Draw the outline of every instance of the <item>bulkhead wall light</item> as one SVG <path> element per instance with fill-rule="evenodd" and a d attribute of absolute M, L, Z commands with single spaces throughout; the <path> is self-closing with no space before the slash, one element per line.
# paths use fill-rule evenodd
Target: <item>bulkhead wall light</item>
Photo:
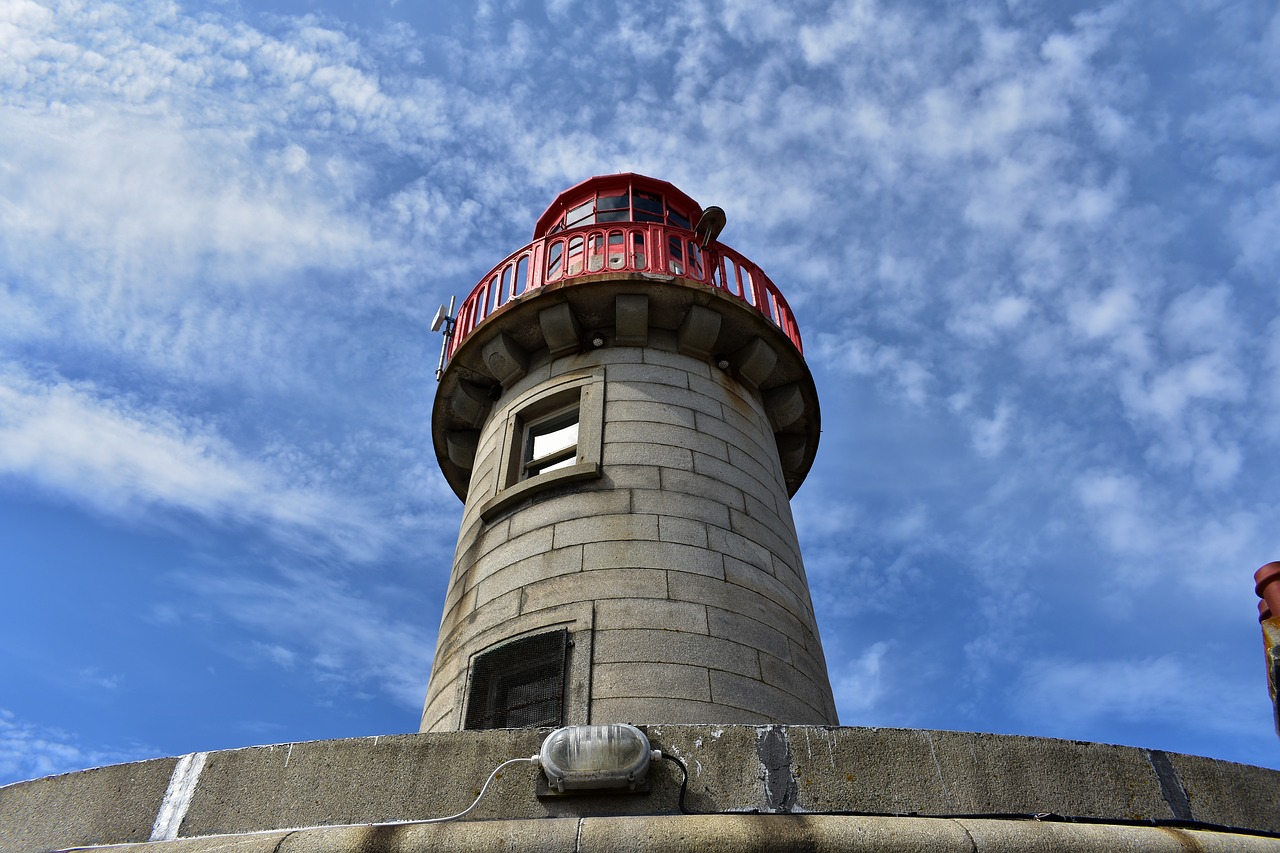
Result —
<path fill-rule="evenodd" d="M 563 727 L 551 733 L 542 744 L 537 760 L 551 788 L 561 793 L 572 790 L 634 790 L 645 783 L 651 760 L 662 758 L 661 751 L 652 749 L 646 735 L 634 726 L 626 724 L 601 724 Z"/>

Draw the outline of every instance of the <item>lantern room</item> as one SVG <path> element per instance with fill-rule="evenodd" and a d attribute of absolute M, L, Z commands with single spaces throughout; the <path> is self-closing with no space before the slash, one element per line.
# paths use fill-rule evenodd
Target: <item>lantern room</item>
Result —
<path fill-rule="evenodd" d="M 689 196 L 668 182 L 632 173 L 592 178 L 562 192 L 540 217 L 534 230 L 534 239 L 588 225 L 620 222 L 665 224 L 690 231 L 701 216 L 701 207 Z"/>

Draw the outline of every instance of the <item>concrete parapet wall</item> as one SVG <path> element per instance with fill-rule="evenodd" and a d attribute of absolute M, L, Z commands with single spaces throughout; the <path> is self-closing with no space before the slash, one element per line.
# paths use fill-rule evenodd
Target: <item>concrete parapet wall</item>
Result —
<path fill-rule="evenodd" d="M 491 851 L 533 850 L 554 853 L 623 853 L 645 851 L 669 853 L 949 853 L 1055 853 L 1066 850 L 1085 853 L 1269 853 L 1280 850 L 1280 840 L 1243 835 L 1172 828 L 1065 824 L 1029 821 L 903 817 L 715 815 L 711 816 L 603 817 L 544 821 L 504 820 L 481 823 L 321 828 L 247 836 L 224 836 L 125 846 L 117 850 L 157 853 L 225 853 L 230 842 L 237 853 L 378 853 L 382 851 L 462 851 L 484 853 Z"/>
<path fill-rule="evenodd" d="M 770 849 L 841 850 L 1280 850 L 1280 840 L 1163 827 L 1105 826 L 1029 820 L 1037 814 L 1093 820 L 1195 822 L 1280 834 L 1280 772 L 1204 758 L 1126 747 L 1037 738 L 916 730 L 811 727 L 662 725 L 646 729 L 654 746 L 681 760 L 689 770 L 686 816 L 679 815 L 680 769 L 671 761 L 657 762 L 646 794 L 541 798 L 534 794 L 538 771 L 524 763 L 509 766 L 464 821 L 428 826 L 369 826 L 452 815 L 470 805 L 490 771 L 508 758 L 532 756 L 547 731 L 529 730 L 418 734 L 269 746 L 205 753 L 196 773 L 183 775 L 177 759 L 164 759 L 95 769 L 0 787 L 0 850 L 13 853 L 160 840 L 176 850 L 214 850 L 212 842 L 180 839 L 262 832 L 236 841 L 236 850 L 263 850 L 499 849 L 501 844 L 547 850 Z M 165 806 L 170 832 L 153 832 Z M 357 825 L 365 826 L 276 833 L 280 830 Z M 996 820 L 990 816 L 1023 816 L 1023 820 Z"/>

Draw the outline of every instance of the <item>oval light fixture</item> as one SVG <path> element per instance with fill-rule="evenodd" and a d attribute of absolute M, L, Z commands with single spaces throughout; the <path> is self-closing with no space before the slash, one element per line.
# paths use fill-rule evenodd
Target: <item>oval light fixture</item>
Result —
<path fill-rule="evenodd" d="M 551 733 L 542 744 L 538 759 L 550 787 L 562 793 L 568 790 L 622 789 L 634 790 L 646 781 L 650 760 L 661 757 L 661 751 L 651 749 L 647 736 L 636 727 L 628 724 L 598 724 L 563 727 Z"/>

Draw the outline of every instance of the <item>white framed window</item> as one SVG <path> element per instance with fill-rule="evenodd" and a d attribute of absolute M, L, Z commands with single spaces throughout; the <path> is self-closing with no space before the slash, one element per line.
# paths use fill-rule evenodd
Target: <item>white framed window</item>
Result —
<path fill-rule="evenodd" d="M 576 403 L 570 407 L 539 419 L 530 423 L 524 428 L 522 440 L 522 462 L 521 479 L 525 479 L 565 468 L 576 463 L 580 412 Z"/>
<path fill-rule="evenodd" d="M 519 502 L 539 492 L 571 482 L 600 477 L 603 427 L 604 371 L 562 376 L 521 396 L 508 407 L 502 458 L 494 496 L 481 506 L 481 515 L 487 521 Z"/>

